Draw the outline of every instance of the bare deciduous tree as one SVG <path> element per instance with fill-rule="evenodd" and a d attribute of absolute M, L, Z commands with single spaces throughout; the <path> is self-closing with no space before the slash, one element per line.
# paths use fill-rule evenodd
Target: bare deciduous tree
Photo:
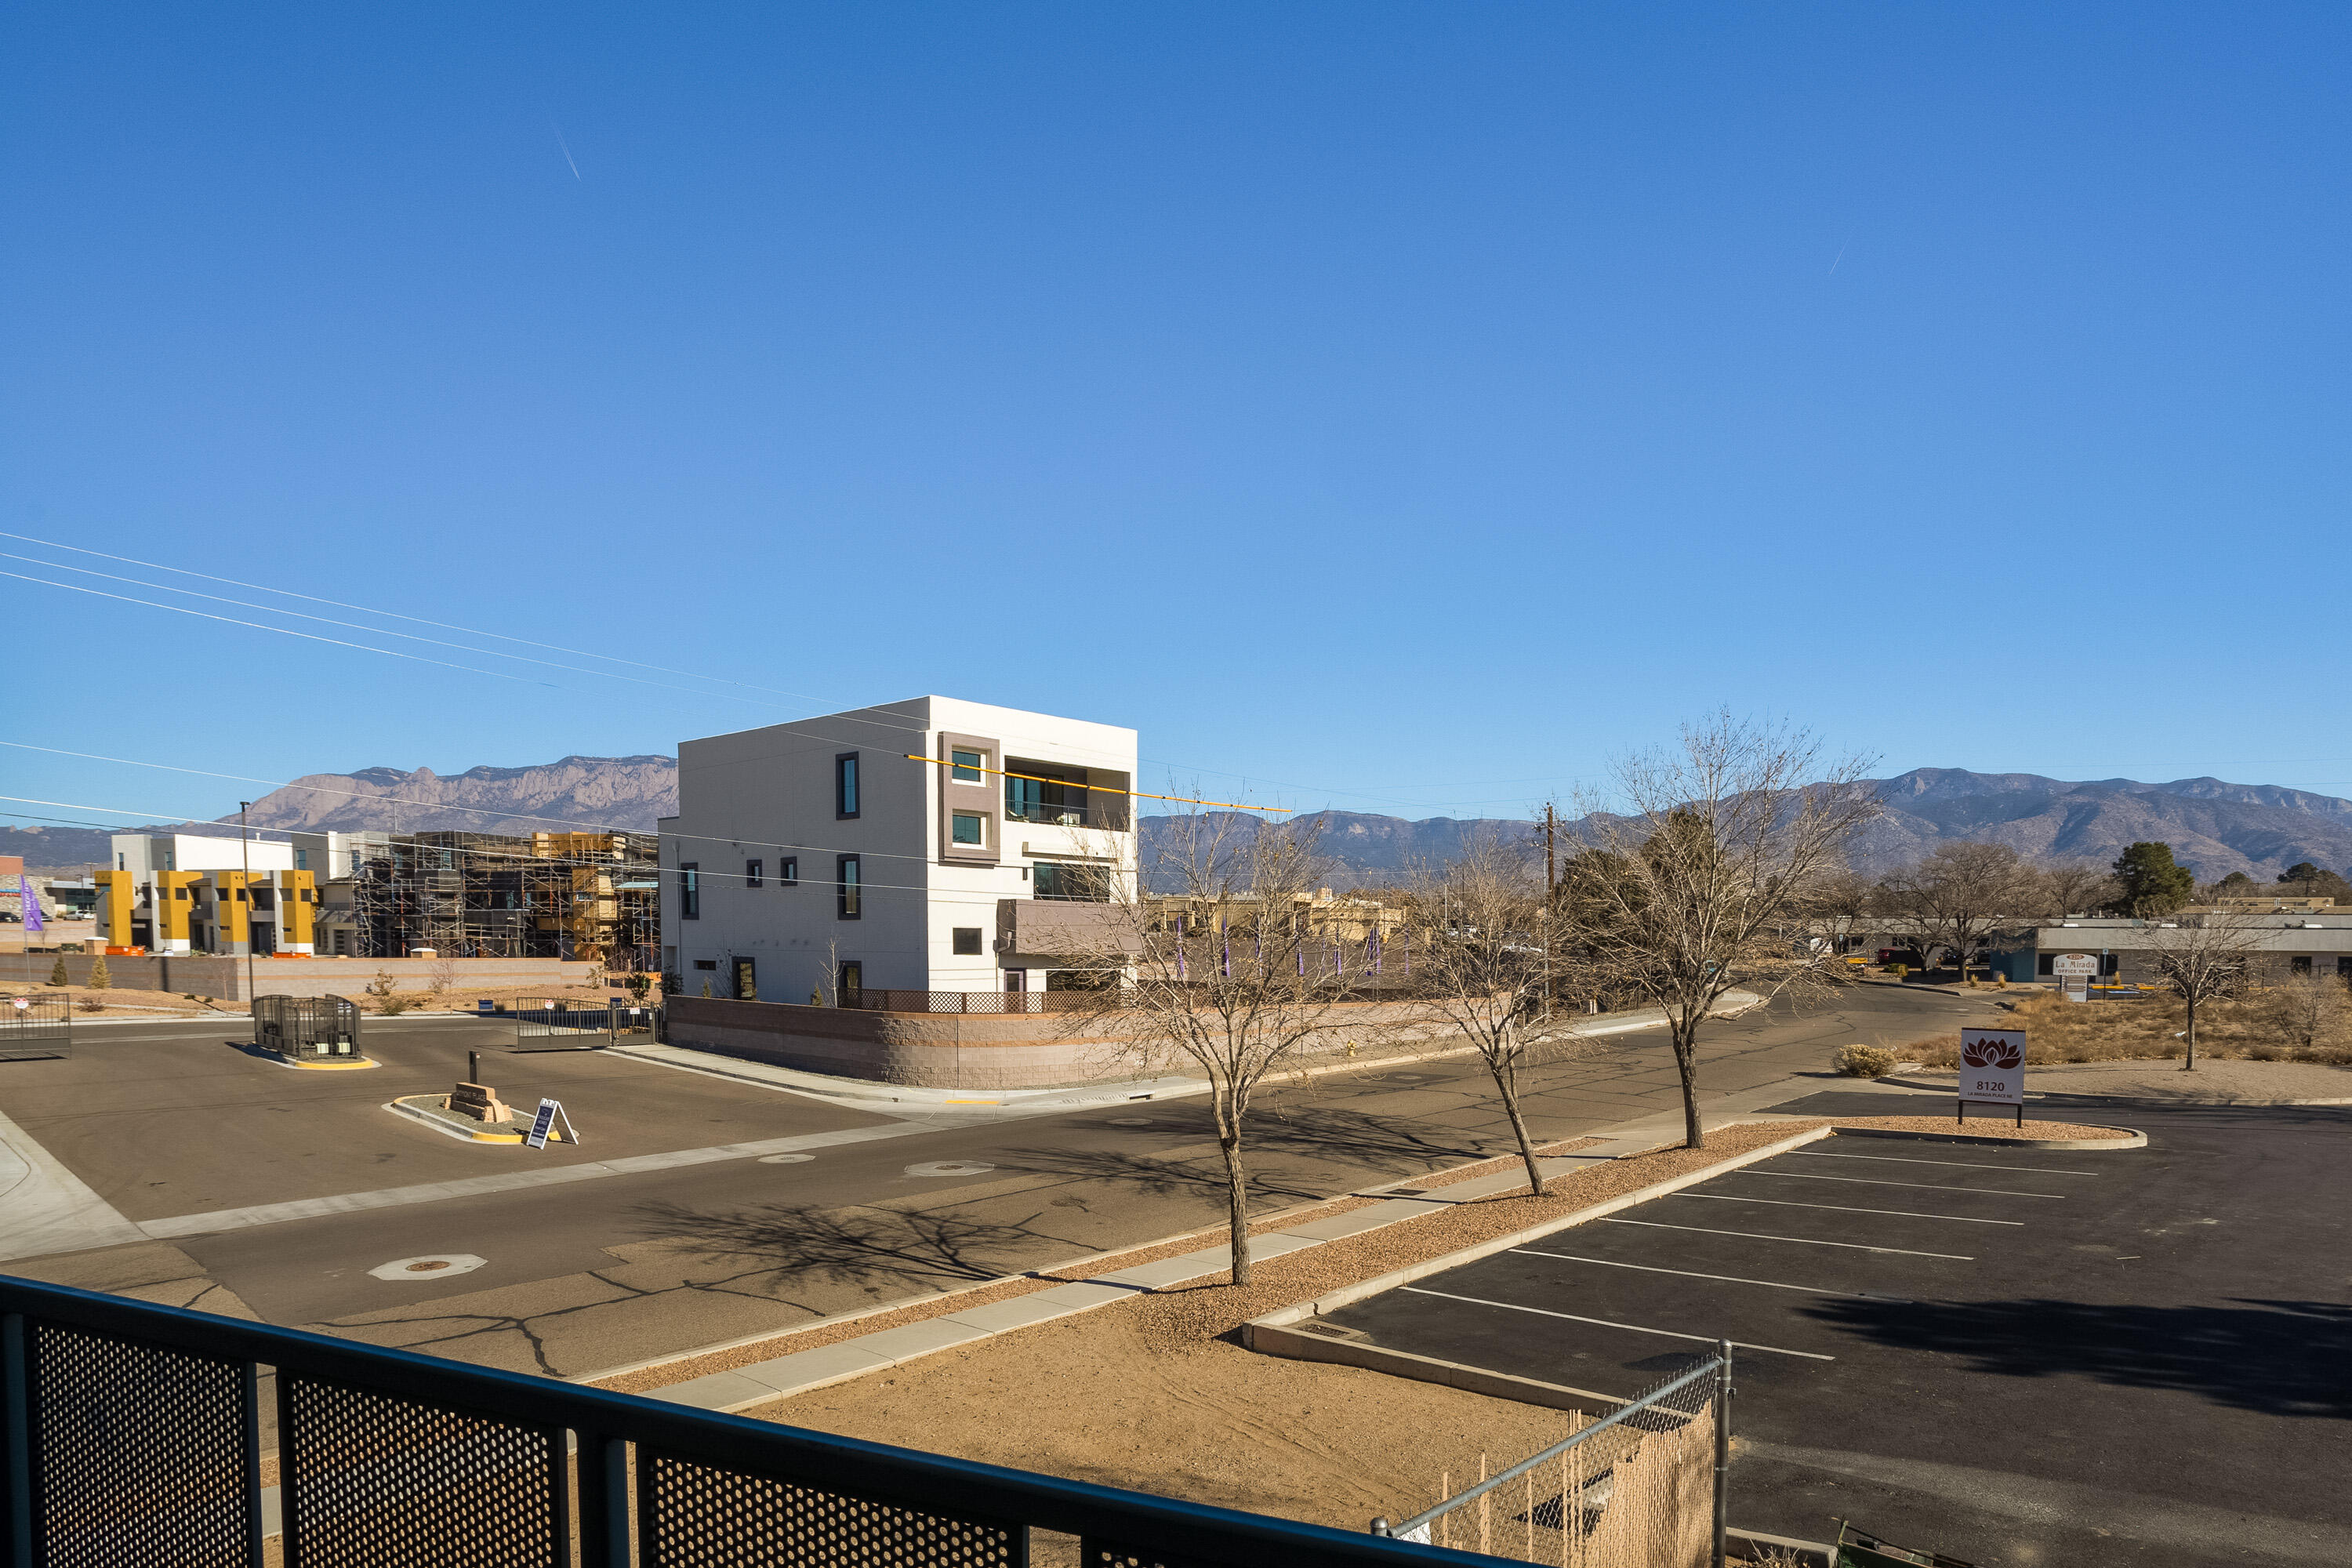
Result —
<path fill-rule="evenodd" d="M 2185 914 L 2147 930 L 2147 962 L 2162 983 L 2184 1002 L 2187 1014 L 2185 1070 L 2195 1070 L 2197 1011 L 2200 1003 L 2234 994 L 2252 975 L 2264 943 L 2265 931 L 2255 920 L 2242 914 Z"/>
<path fill-rule="evenodd" d="M 1251 1282 L 1244 1131 L 1253 1099 L 1264 1082 L 1294 1066 L 1340 1001 L 1350 999 L 1350 976 L 1328 973 L 1309 913 L 1318 875 L 1312 829 L 1303 824 L 1267 833 L 1230 813 L 1196 813 L 1163 820 L 1148 882 L 1167 891 L 1159 903 L 1122 886 L 1107 904 L 1070 906 L 1101 911 L 1091 937 L 1074 921 L 1058 957 L 1104 976 L 1101 986 L 1064 992 L 1058 1012 L 1140 1071 L 1188 1067 L 1207 1079 L 1213 1126 L 1226 1178 L 1233 1283 Z"/>
<path fill-rule="evenodd" d="M 1414 979 L 1422 1008 L 1468 1040 L 1479 1052 L 1510 1125 L 1533 1194 L 1541 1194 L 1543 1178 L 1519 1102 L 1518 1074 L 1535 1047 L 1529 1030 L 1559 973 L 1557 923 L 1538 865 L 1542 846 L 1504 840 L 1489 833 L 1472 838 L 1440 876 L 1419 869 L 1412 881 Z"/>
<path fill-rule="evenodd" d="M 2057 920 L 2071 915 L 2083 915 L 2112 904 L 2120 895 L 2122 887 L 2110 870 L 2095 863 L 2077 860 L 2044 868 L 2042 873 L 2042 898 L 2036 913 Z"/>
<path fill-rule="evenodd" d="M 1868 762 L 1856 756 L 1824 762 L 1811 734 L 1718 715 L 1684 728 L 1679 746 L 1628 756 L 1612 769 L 1615 799 L 1588 801 L 1567 909 L 1580 954 L 1618 989 L 1642 995 L 1664 1010 L 1681 1080 L 1687 1147 L 1704 1147 L 1697 1097 L 1696 1046 L 1700 1026 L 1726 992 L 1741 984 L 1771 994 L 1822 979 L 1831 956 L 1801 937 L 1807 901 L 1822 879 L 1843 868 L 1843 844 L 1883 808 L 1864 779 Z"/>
<path fill-rule="evenodd" d="M 1882 878 L 1878 890 L 1881 909 L 1907 921 L 1919 937 L 1921 963 L 1927 966 L 1937 948 L 1950 948 L 1963 973 L 2002 923 L 2033 916 L 2044 892 L 2039 874 L 2010 847 L 1990 843 L 1953 842 L 1938 845 L 1919 861 Z"/>
<path fill-rule="evenodd" d="M 2334 974 L 2307 969 L 2290 974 L 2277 989 L 2278 1017 L 2292 1043 L 2307 1052 L 2336 1040 L 2344 1031 L 2347 1011 L 2352 1011 L 2352 991 L 2348 991 L 2344 980 Z"/>

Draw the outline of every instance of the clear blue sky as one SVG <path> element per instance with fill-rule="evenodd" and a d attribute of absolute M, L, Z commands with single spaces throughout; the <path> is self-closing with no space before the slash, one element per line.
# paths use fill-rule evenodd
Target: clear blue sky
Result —
<path fill-rule="evenodd" d="M 1403 816 L 1515 814 L 1713 706 L 1789 717 L 1895 771 L 1919 765 L 2352 787 L 2341 607 L 2347 553 L 2352 13 L 2340 6 L 1385 5 L 16 7 L 0 49 L 0 529 L 804 695 L 644 686 L 286 620 L 285 626 L 530 676 L 500 680 L 2 578 L 14 608 L 5 738 L 270 778 L 373 764 L 462 768 L 671 749 L 680 738 L 929 690 L 1137 726 L 1152 778 Z M 8 794 L 196 816 L 235 809 L 234 784 L 7 752 Z M 250 592 L 1 541 L 2 549 L 251 600 Z M 154 600 L 152 590 L 4 561 L 1 568 Z"/>

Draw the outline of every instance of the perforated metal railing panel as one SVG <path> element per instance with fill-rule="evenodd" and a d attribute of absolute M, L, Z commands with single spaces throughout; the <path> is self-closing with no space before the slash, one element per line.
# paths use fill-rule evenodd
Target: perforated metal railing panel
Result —
<path fill-rule="evenodd" d="M 86 1334 L 36 1321 L 27 1334 L 38 1422 L 33 1467 L 37 1511 L 36 1531 L 49 1568 L 215 1568 L 247 1563 L 249 1542 L 257 1542 L 246 1432 L 249 1384 L 245 1364 Z"/>
<path fill-rule="evenodd" d="M 1017 1525 L 931 1515 L 685 1461 L 640 1449 L 638 1458 L 640 1559 L 643 1568 L 718 1568 L 753 1564 L 770 1568 L 1026 1568 L 1026 1530 Z"/>
<path fill-rule="evenodd" d="M 281 1377 L 279 1440 L 286 1494 L 287 1568 L 381 1568 L 393 1563 L 420 1568 L 558 1568 L 570 1561 L 562 1435 L 295 1376 Z"/>

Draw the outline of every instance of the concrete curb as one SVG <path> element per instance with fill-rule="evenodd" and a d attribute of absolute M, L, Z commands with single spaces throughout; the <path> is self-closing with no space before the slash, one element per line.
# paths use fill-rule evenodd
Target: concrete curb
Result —
<path fill-rule="evenodd" d="M 2098 1152 L 2146 1148 L 2147 1142 L 2145 1132 L 2124 1127 L 2116 1130 L 2130 1136 L 2117 1139 L 2083 1140 L 2042 1140 L 1989 1135 L 1931 1132 L 1890 1129 L 1833 1128 L 1835 1136 L 1899 1140 L 2020 1149 L 2040 1149 Z"/>
<path fill-rule="evenodd" d="M 498 1132 L 470 1130 L 445 1120 L 422 1107 L 411 1104 L 411 1100 L 438 1099 L 436 1095 L 429 1094 L 407 1097 L 384 1103 L 382 1108 L 404 1118 L 419 1122 L 453 1140 L 475 1143 L 518 1146 L 525 1142 L 525 1132 Z M 566 1142 L 560 1127 L 550 1130 L 550 1142 Z"/>
<path fill-rule="evenodd" d="M 1672 1178 L 1634 1190 L 1553 1220 L 1339 1289 L 1323 1296 L 1260 1317 L 1243 1325 L 1244 1342 L 1255 1349 L 1254 1335 L 1259 1325 L 1278 1329 L 1433 1275 L 1646 1202 L 1830 1136 L 1830 1127 L 1813 1128 Z"/>

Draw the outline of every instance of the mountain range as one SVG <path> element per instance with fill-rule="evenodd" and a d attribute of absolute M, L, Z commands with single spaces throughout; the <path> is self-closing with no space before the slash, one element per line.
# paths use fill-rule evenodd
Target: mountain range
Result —
<path fill-rule="evenodd" d="M 2207 777 L 2153 784 L 2123 779 L 2074 783 L 2030 774 L 1928 768 L 1874 782 L 1887 809 L 1848 852 L 1855 869 L 1874 874 L 1916 858 L 1941 840 L 1974 839 L 2006 843 L 2037 863 L 2111 860 L 2133 841 L 2162 840 L 2203 880 L 2242 871 L 2265 882 L 2300 860 L 2339 871 L 2352 867 L 2352 801 L 2273 785 L 2239 784 Z M 676 760 L 654 754 L 611 758 L 574 755 L 546 764 L 512 768 L 479 767 L 446 778 L 425 769 L 370 768 L 352 774 L 310 774 L 254 804 L 250 824 L 272 831 L 470 829 L 514 834 L 580 825 L 651 832 L 656 818 L 677 810 Z M 1312 816 L 1337 883 L 1359 885 L 1393 879 L 1416 861 L 1444 863 L 1469 836 L 1483 831 L 1526 832 L 1530 825 L 1515 819 L 1421 819 L 1328 810 Z M 22 854 L 28 868 L 104 864 L 110 854 L 104 831 L 53 827 L 0 829 L 0 854 Z M 157 830 L 221 832 L 217 823 L 162 825 Z M 1141 818 L 1147 839 L 1165 818 Z"/>

